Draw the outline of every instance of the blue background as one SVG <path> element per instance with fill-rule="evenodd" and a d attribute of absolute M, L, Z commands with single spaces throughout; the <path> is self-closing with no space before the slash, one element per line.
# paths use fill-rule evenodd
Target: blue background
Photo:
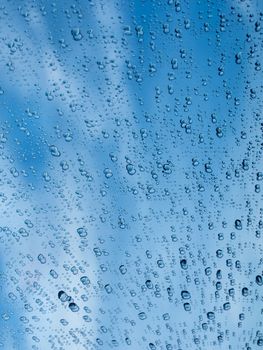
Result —
<path fill-rule="evenodd" d="M 0 282 L 0 345 L 4 350 L 19 349 L 133 349 L 168 350 L 202 349 L 256 349 L 263 346 L 262 315 L 262 238 L 263 218 L 261 184 L 263 168 L 262 157 L 262 39 L 263 3 L 255 0 L 193 1 L 181 0 L 59 1 L 54 2 L 2 0 L 0 8 L 0 73 L 0 247 L 1 251 Z M 64 291 L 68 297 L 66 301 L 60 301 L 58 291 Z M 191 297 L 184 301 L 181 291 L 188 291 Z M 248 294 L 241 293 L 243 288 L 248 288 Z M 184 258 L 188 268 L 182 268 Z M 241 228 L 235 221 L 241 219 Z"/>

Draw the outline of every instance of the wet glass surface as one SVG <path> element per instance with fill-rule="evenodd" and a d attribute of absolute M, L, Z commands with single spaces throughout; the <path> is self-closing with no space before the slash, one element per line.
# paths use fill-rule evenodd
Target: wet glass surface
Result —
<path fill-rule="evenodd" d="M 252 350 L 263 347 L 263 258 L 262 254 L 263 204 L 262 197 L 263 163 L 262 74 L 263 2 L 259 0 L 136 0 L 34 1 L 2 0 L 0 7 L 0 250 L 0 348 L 7 350 L 108 350 L 112 349 L 151 350 L 204 350 L 213 349 Z"/>

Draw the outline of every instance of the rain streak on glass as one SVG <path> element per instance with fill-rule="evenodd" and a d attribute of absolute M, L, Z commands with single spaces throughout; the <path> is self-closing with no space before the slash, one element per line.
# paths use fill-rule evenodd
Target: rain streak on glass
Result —
<path fill-rule="evenodd" d="M 263 2 L 259 0 L 80 0 L 74 1 L 2 0 L 0 4 L 1 81 L 0 86 L 0 232 L 1 263 L 0 349 L 7 350 L 108 350 L 112 349 L 151 350 L 253 350 L 263 347 L 263 200 L 262 196 L 263 176 L 263 74 Z"/>

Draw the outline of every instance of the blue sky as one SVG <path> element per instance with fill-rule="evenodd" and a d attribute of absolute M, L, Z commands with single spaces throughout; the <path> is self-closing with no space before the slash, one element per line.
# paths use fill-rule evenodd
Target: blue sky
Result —
<path fill-rule="evenodd" d="M 132 349 L 180 350 L 189 349 L 255 349 L 263 343 L 261 315 L 262 287 L 255 276 L 262 276 L 262 215 L 260 186 L 262 167 L 262 82 L 262 3 L 254 0 L 196 1 L 176 0 L 94 1 L 70 2 L 4 1 L 0 9 L 1 43 L 0 138 L 1 264 L 0 345 L 4 350 L 19 349 Z M 69 296 L 64 303 L 57 296 L 61 290 Z M 73 313 L 69 303 L 78 304 L 79 311 Z M 182 299 L 182 291 L 189 291 L 191 299 Z M 237 219 L 243 223 L 239 231 L 234 225 Z M 86 275 L 90 281 L 87 286 L 80 281 Z M 84 228 L 88 234 L 81 237 L 78 228 Z M 187 269 L 182 269 L 180 262 L 187 259 Z M 241 294 L 244 287 L 249 289 L 248 297 Z M 214 321 L 207 316 L 209 312 L 214 312 Z"/>

